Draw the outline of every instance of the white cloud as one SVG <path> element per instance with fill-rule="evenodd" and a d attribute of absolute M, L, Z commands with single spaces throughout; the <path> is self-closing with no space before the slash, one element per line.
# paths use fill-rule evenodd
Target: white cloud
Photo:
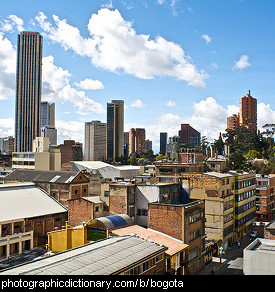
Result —
<path fill-rule="evenodd" d="M 83 79 L 80 83 L 76 83 L 74 84 L 82 89 L 87 90 L 94 90 L 103 89 L 104 87 L 101 81 L 98 80 L 86 79 L 84 81 Z"/>
<path fill-rule="evenodd" d="M 23 25 L 24 24 L 23 20 L 15 15 L 10 15 L 9 14 L 8 19 L 4 19 L 3 21 L 0 21 L 0 31 L 9 32 L 13 32 L 15 27 L 19 32 L 20 32 L 24 30 Z"/>
<path fill-rule="evenodd" d="M 204 34 L 200 37 L 206 41 L 206 45 L 207 44 L 211 43 L 212 39 L 209 35 L 205 34 Z"/>
<path fill-rule="evenodd" d="M 248 62 L 249 57 L 246 55 L 242 55 L 239 60 L 235 62 L 235 64 L 233 68 L 233 70 L 242 70 L 252 65 Z"/>
<path fill-rule="evenodd" d="M 177 104 L 173 101 L 169 100 L 166 104 L 166 106 L 171 107 L 173 107 Z"/>
<path fill-rule="evenodd" d="M 88 111 L 92 111 L 98 113 L 104 113 L 105 111 L 102 105 L 90 99 L 86 96 L 84 91 L 79 91 L 74 88 L 70 85 L 70 80 L 71 74 L 68 72 L 69 71 L 55 65 L 53 56 L 43 57 L 43 75 L 42 73 L 43 83 L 42 96 L 43 100 L 51 101 L 66 102 L 71 102 L 77 109 L 77 113 L 81 115 L 87 115 Z"/>
<path fill-rule="evenodd" d="M 15 124 L 14 119 L 10 118 L 6 118 L 8 119 L 0 119 L 0 137 L 14 136 L 14 130 Z"/>
<path fill-rule="evenodd" d="M 15 82 L 16 62 L 16 52 L 11 43 L 8 39 L 3 37 L 2 33 L 0 33 L 0 100 L 6 99 L 15 92 Z"/>
<path fill-rule="evenodd" d="M 110 0 L 108 3 L 104 4 L 101 5 L 101 7 L 112 9 L 113 7 L 113 5 L 112 0 Z"/>
<path fill-rule="evenodd" d="M 266 124 L 275 124 L 275 111 L 271 109 L 271 108 L 270 104 L 259 103 L 257 106 L 257 110 L 258 128 L 262 131 L 265 129 L 261 128 Z"/>
<path fill-rule="evenodd" d="M 146 107 L 146 106 L 142 101 L 138 99 L 139 100 L 135 100 L 131 105 L 131 107 L 142 108 Z"/>
<path fill-rule="evenodd" d="M 83 143 L 84 141 L 84 133 L 85 123 L 83 122 L 73 121 L 69 121 L 57 120 L 56 122 L 56 126 L 58 138 L 58 144 L 62 144 L 64 140 L 75 140 L 75 141 Z"/>
<path fill-rule="evenodd" d="M 35 18 L 48 37 L 54 42 L 58 43 L 66 50 L 70 49 L 81 56 L 88 57 L 94 66 L 99 67 L 112 72 L 129 74 L 139 78 L 150 79 L 160 76 L 169 76 L 177 79 L 186 81 L 189 85 L 197 87 L 205 87 L 205 80 L 209 76 L 203 71 L 199 71 L 194 64 L 190 63 L 190 58 L 186 56 L 183 50 L 178 44 L 166 40 L 159 35 L 154 41 L 150 39 L 149 35 L 137 34 L 132 27 L 132 23 L 123 19 L 118 10 L 113 11 L 104 8 L 99 10 L 97 14 L 93 14 L 90 19 L 88 25 L 88 30 L 91 36 L 90 38 L 83 38 L 80 34 L 78 28 L 72 26 L 65 20 L 60 20 L 57 16 L 53 15 L 54 24 L 50 23 L 44 13 L 40 12 Z"/>
<path fill-rule="evenodd" d="M 23 24 L 24 24 L 23 20 L 17 16 L 15 15 L 11 15 L 7 18 L 9 18 L 14 26 L 16 26 L 17 30 L 20 32 L 24 30 Z"/>

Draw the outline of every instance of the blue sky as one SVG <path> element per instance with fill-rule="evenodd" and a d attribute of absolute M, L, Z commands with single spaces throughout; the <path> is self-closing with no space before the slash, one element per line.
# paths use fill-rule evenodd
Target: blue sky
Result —
<path fill-rule="evenodd" d="M 43 81 L 42 100 L 56 103 L 56 127 L 58 131 L 58 143 L 62 143 L 64 139 L 74 139 L 83 143 L 84 137 L 84 122 L 94 120 L 106 121 L 106 104 L 113 99 L 123 99 L 125 103 L 125 132 L 132 127 L 145 127 L 147 138 L 153 141 L 153 150 L 159 152 L 159 133 L 165 131 L 171 136 L 177 134 L 181 123 L 188 123 L 211 141 L 218 138 L 219 132 L 225 132 L 227 116 L 238 111 L 239 99 L 251 89 L 251 95 L 258 99 L 258 125 L 260 129 L 264 123 L 275 123 L 275 109 L 274 105 L 275 87 L 275 61 L 274 54 L 275 38 L 275 1 L 239 0 L 147 0 L 126 1 L 119 0 L 108 1 L 99 0 L 89 1 L 83 0 L 55 1 L 14 0 L 6 1 L 0 0 L 0 136 L 14 135 L 15 75 L 17 35 L 23 30 L 40 32 L 43 36 Z"/>

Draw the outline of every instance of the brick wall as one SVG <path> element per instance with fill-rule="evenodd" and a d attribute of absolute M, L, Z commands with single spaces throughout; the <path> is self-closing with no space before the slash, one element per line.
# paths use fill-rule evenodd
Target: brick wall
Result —
<path fill-rule="evenodd" d="M 90 202 L 86 200 L 78 198 L 80 199 L 77 199 L 69 200 L 69 224 L 71 227 L 82 224 L 82 222 L 87 222 L 92 219 L 93 219 L 93 203 Z"/>
<path fill-rule="evenodd" d="M 54 227 L 58 227 L 59 230 L 63 226 L 65 226 L 65 221 L 67 221 L 68 217 L 68 213 L 66 212 L 64 213 L 56 214 L 37 217 L 31 218 L 26 219 L 25 230 L 27 232 L 33 230 L 34 232 L 34 247 L 37 246 L 42 246 L 46 244 L 47 242 L 47 232 L 52 231 L 54 231 Z"/>
<path fill-rule="evenodd" d="M 150 228 L 164 233 L 180 240 L 183 240 L 183 235 L 184 231 L 182 229 L 183 222 L 182 213 L 182 207 L 175 205 L 169 205 L 153 204 L 149 203 L 148 206 L 149 211 L 148 220 L 148 227 Z"/>
<path fill-rule="evenodd" d="M 110 196 L 109 201 L 109 211 L 110 215 L 119 214 L 127 214 L 127 210 L 126 197 L 124 196 Z"/>

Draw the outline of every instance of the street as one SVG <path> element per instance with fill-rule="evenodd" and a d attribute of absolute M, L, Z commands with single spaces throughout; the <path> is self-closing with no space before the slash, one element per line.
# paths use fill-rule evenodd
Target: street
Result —
<path fill-rule="evenodd" d="M 197 274 L 200 275 L 212 275 L 210 274 L 219 275 L 243 275 L 243 250 L 252 240 L 247 236 L 246 236 L 241 247 L 237 247 L 239 246 L 235 245 L 232 247 L 227 249 L 222 255 L 221 260 L 220 257 L 214 257 L 212 258 L 212 262 L 205 266 L 205 267 L 202 271 Z"/>

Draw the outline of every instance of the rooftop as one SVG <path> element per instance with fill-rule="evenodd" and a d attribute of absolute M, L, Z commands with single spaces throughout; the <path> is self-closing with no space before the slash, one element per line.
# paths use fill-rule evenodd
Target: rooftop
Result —
<path fill-rule="evenodd" d="M 121 236 L 116 237 L 112 237 L 66 251 L 58 254 L 54 255 L 9 269 L 0 272 L 0 275 L 84 275 L 109 275 L 119 273 L 121 270 L 141 261 L 145 258 L 153 254 L 156 255 L 164 252 L 167 248 L 162 245 L 158 244 L 152 242 L 136 236 Z"/>
<path fill-rule="evenodd" d="M 45 191 L 38 187 L 33 183 L 18 183 L 14 184 L 6 184 L 0 185 L 0 222 L 12 220 L 29 218 L 47 215 L 67 212 L 67 209 L 60 203 L 46 193 Z"/>
<path fill-rule="evenodd" d="M 245 250 L 255 251 L 260 252 L 274 254 L 275 256 L 275 240 L 266 239 L 260 238 L 256 238 L 251 244 L 247 246 Z"/>
<path fill-rule="evenodd" d="M 78 173 L 79 172 L 59 171 L 53 171 L 49 170 L 49 171 L 38 170 L 16 169 L 11 173 L 6 176 L 5 179 L 12 180 L 30 181 L 37 182 L 48 182 L 65 183 L 69 183 L 75 178 Z"/>
<path fill-rule="evenodd" d="M 155 230 L 151 229 L 147 229 L 138 225 L 132 225 L 130 226 L 125 226 L 119 227 L 116 229 L 112 230 L 112 233 L 119 236 L 135 234 L 141 237 L 156 243 L 161 244 L 167 247 L 169 249 L 165 252 L 170 256 L 172 256 L 177 253 L 187 248 L 189 246 L 182 241 L 165 234 Z"/>

